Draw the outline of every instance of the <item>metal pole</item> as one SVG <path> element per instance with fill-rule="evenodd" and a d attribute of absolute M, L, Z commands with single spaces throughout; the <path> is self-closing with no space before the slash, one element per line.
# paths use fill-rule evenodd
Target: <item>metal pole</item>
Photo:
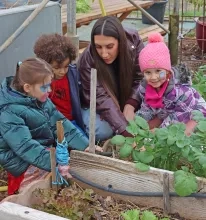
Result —
<path fill-rule="evenodd" d="M 76 28 L 76 0 L 67 0 L 67 36 L 69 36 L 74 46 L 76 47 L 77 53 L 79 53 L 79 36 L 77 35 Z"/>

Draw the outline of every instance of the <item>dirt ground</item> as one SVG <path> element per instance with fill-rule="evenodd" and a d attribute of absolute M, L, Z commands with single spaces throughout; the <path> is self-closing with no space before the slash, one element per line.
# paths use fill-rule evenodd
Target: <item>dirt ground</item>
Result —
<path fill-rule="evenodd" d="M 189 37 L 185 37 L 180 43 L 179 48 L 179 57 L 182 62 L 187 64 L 188 67 L 193 71 L 197 71 L 200 66 L 206 64 L 206 54 L 203 54 L 201 50 L 197 44 L 196 40 L 194 37 L 190 38 Z"/>

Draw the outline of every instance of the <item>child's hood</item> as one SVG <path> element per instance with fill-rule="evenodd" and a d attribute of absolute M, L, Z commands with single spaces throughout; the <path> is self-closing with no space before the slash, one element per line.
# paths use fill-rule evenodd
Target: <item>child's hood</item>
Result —
<path fill-rule="evenodd" d="M 172 67 L 173 75 L 173 77 L 175 84 L 188 85 L 192 85 L 191 73 L 189 69 L 186 65 L 182 63 L 183 64 L 179 64 L 176 66 Z"/>
<path fill-rule="evenodd" d="M 20 93 L 16 96 L 10 94 L 12 93 L 9 93 L 11 81 L 12 81 L 13 77 L 12 76 L 10 77 L 6 77 L 1 84 L 0 91 L 0 109 L 1 109 L 5 106 L 13 104 L 21 105 L 30 106 L 34 105 L 34 100 L 31 98 Z"/>

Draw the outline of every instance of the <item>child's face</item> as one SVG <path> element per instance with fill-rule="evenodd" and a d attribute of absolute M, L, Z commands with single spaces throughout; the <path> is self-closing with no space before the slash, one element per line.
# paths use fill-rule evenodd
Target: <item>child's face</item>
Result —
<path fill-rule="evenodd" d="M 70 59 L 68 58 L 65 60 L 60 64 L 55 61 L 52 61 L 50 65 L 51 65 L 54 73 L 54 77 L 55 79 L 59 79 L 63 78 L 68 71 L 68 67 L 70 63 Z"/>
<path fill-rule="evenodd" d="M 150 68 L 152 69 L 148 69 L 143 72 L 144 73 L 144 77 L 148 84 L 155 88 L 159 88 L 167 79 L 168 75 L 168 71 L 163 69 L 154 69 Z"/>
<path fill-rule="evenodd" d="M 46 101 L 48 97 L 50 92 L 51 92 L 51 88 L 50 86 L 52 81 L 53 75 L 51 75 L 46 77 L 43 83 L 40 83 L 32 85 L 26 84 L 24 85 L 24 89 L 27 94 L 28 95 L 34 98 L 35 98 L 41 102 L 45 102 Z"/>

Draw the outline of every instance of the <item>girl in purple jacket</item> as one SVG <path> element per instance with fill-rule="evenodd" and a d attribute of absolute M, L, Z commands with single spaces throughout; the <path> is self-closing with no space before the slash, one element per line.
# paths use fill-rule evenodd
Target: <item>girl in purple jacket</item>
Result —
<path fill-rule="evenodd" d="M 149 128 L 158 127 L 164 127 L 174 123 L 181 122 L 186 123 L 186 134 L 190 135 L 197 123 L 192 118 L 192 110 L 200 110 L 206 117 L 206 102 L 195 89 L 191 87 L 191 81 L 189 76 L 181 73 L 181 71 L 171 67 L 170 54 L 167 46 L 163 41 L 163 37 L 158 33 L 153 33 L 148 38 L 148 44 L 140 53 L 139 58 L 139 62 L 141 70 L 144 75 L 144 78 L 141 83 L 136 92 L 136 96 L 132 97 L 138 102 L 142 102 L 141 108 L 135 113 L 148 121 L 154 120 L 153 119 L 158 117 L 159 123 Z M 134 111 L 132 115 L 135 115 Z"/>

